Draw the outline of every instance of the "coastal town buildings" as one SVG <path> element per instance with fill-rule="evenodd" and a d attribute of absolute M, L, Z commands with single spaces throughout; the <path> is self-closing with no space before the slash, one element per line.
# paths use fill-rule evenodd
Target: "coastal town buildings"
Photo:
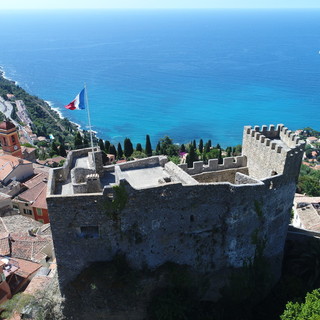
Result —
<path fill-rule="evenodd" d="M 5 154 L 5 155 L 0 156 L 0 181 L 3 185 L 7 185 L 10 181 L 17 181 L 21 182 L 25 180 L 33 175 L 33 166 L 31 162 L 14 156 Z M 21 153 L 21 148 L 20 151 Z"/>
<path fill-rule="evenodd" d="M 27 189 L 21 193 L 14 198 L 13 203 L 22 215 L 28 216 L 42 223 L 49 223 L 49 219 L 46 198 L 48 172 L 40 172 L 34 176 L 34 177 L 23 183 L 23 187 Z"/>
<path fill-rule="evenodd" d="M 3 152 L 7 155 L 11 155 L 17 157 L 22 158 L 21 146 L 20 144 L 18 135 L 17 130 L 15 126 L 12 122 L 8 121 L 3 121 L 0 125 L 0 139 L 1 145 Z"/>

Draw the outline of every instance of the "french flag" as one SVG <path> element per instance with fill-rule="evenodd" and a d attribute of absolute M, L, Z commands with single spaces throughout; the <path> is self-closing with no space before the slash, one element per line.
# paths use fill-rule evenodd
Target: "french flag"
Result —
<path fill-rule="evenodd" d="M 77 110 L 85 109 L 85 89 L 82 89 L 80 93 L 76 96 L 74 100 L 64 107 L 70 110 L 72 110 L 79 109 Z"/>

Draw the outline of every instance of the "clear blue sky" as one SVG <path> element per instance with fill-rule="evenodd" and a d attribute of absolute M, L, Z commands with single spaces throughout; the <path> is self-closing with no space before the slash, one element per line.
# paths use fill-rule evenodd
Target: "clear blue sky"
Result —
<path fill-rule="evenodd" d="M 9 1 L 1 1 L 0 9 L 62 9 L 107 8 L 134 8 L 132 9 L 139 8 L 320 8 L 320 0 L 13 0 Z"/>

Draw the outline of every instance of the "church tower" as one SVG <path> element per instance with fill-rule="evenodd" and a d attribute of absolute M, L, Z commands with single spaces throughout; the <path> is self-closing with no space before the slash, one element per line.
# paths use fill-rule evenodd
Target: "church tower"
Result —
<path fill-rule="evenodd" d="M 18 136 L 17 129 L 14 124 L 9 121 L 6 120 L 1 123 L 0 124 L 0 140 L 1 144 L 4 154 L 8 154 L 17 157 L 22 158 L 22 154 L 21 147 Z"/>

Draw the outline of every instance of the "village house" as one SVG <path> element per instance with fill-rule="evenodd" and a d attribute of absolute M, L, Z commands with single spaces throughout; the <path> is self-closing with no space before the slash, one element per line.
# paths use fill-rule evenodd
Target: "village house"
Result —
<path fill-rule="evenodd" d="M 294 211 L 294 216 L 292 221 L 292 225 L 298 228 L 316 232 L 320 232 L 320 197 L 310 197 L 299 194 L 296 194 L 294 200 L 294 205 L 293 209 Z"/>
<path fill-rule="evenodd" d="M 5 155 L 7 154 L 0 156 L 0 181 L 3 185 L 7 185 L 10 181 L 17 181 L 21 182 L 33 175 L 33 167 L 31 162 L 11 155 Z"/>
<path fill-rule="evenodd" d="M 312 144 L 317 142 L 320 140 L 316 137 L 312 136 L 313 137 L 308 137 L 307 136 L 306 141 L 308 144 Z"/>
<path fill-rule="evenodd" d="M 49 223 L 48 208 L 47 210 L 46 195 L 48 174 L 47 172 L 40 172 L 35 176 L 22 184 L 27 190 L 17 195 L 13 202 L 13 203 L 18 210 L 20 214 L 30 217 L 42 223 Z"/>

